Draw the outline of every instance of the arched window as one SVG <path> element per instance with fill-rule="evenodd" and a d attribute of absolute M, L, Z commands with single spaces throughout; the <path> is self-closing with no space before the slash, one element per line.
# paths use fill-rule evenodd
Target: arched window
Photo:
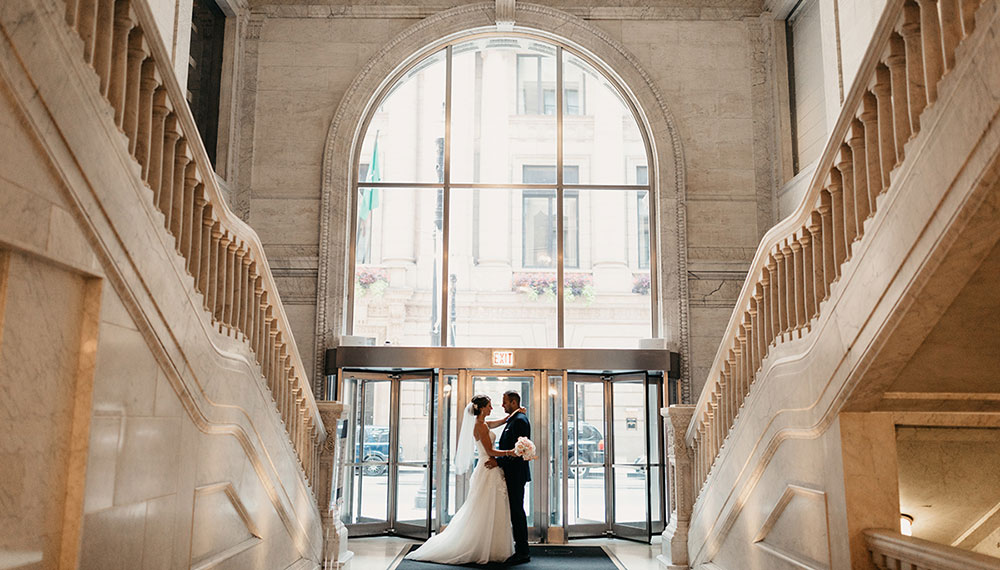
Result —
<path fill-rule="evenodd" d="M 638 339 L 654 337 L 656 300 L 651 281 L 656 255 L 652 232 L 648 140 L 622 87 L 587 56 L 569 46 L 518 33 L 480 35 L 456 41 L 402 68 L 375 100 L 363 126 L 363 139 L 356 149 L 355 210 L 349 290 L 348 334 L 376 337 L 376 343 L 425 346 L 582 347 L 637 347 Z"/>

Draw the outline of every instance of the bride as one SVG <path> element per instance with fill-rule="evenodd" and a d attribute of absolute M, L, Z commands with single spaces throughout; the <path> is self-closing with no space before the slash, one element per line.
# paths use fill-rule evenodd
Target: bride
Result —
<path fill-rule="evenodd" d="M 449 564 L 484 563 L 495 561 L 504 561 L 514 553 L 514 548 L 507 491 L 502 469 L 485 467 L 486 456 L 495 457 L 511 456 L 514 451 L 501 451 L 494 449 L 495 434 L 490 430 L 503 424 L 515 413 L 526 411 L 522 407 L 501 420 L 486 421 L 492 410 L 490 398 L 484 395 L 476 395 L 466 407 L 455 455 L 456 474 L 466 473 L 473 464 L 473 448 L 478 447 L 481 460 L 473 471 L 466 500 L 444 531 L 431 537 L 420 547 L 405 557 L 409 559 Z"/>

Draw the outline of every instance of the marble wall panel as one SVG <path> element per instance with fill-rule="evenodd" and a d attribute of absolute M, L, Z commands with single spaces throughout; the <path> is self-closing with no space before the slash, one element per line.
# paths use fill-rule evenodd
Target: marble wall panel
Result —
<path fill-rule="evenodd" d="M 0 466 L 0 550 L 26 553 L 46 567 L 55 567 L 63 554 L 61 542 L 66 531 L 72 533 L 76 524 L 77 498 L 72 486 L 79 483 L 78 473 L 69 472 L 74 456 L 72 449 L 82 434 L 74 433 L 74 403 L 77 397 L 89 398 L 92 370 L 82 375 L 81 354 L 84 343 L 95 343 L 88 321 L 91 312 L 87 310 L 87 279 L 38 257 L 0 249 L 0 403 Z"/>

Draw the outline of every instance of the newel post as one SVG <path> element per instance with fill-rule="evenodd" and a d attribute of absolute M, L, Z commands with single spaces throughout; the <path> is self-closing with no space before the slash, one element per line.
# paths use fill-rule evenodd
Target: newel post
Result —
<path fill-rule="evenodd" d="M 693 454 L 691 448 L 686 445 L 685 436 L 696 407 L 692 405 L 672 405 L 661 409 L 661 414 L 666 420 L 669 494 L 670 520 L 662 535 L 661 553 L 658 557 L 660 570 L 687 570 L 689 566 L 687 537 L 694 499 L 695 484 L 693 480 Z"/>
<path fill-rule="evenodd" d="M 346 446 L 346 430 L 338 429 L 342 422 L 346 422 L 349 408 L 340 402 L 332 401 L 318 401 L 317 405 L 326 433 L 326 440 L 320 445 L 319 456 L 319 475 L 315 483 L 316 494 L 322 519 L 324 537 L 323 550 L 323 570 L 341 569 L 350 568 L 350 563 L 353 553 L 347 550 L 347 530 L 341 519 L 342 512 Z"/>

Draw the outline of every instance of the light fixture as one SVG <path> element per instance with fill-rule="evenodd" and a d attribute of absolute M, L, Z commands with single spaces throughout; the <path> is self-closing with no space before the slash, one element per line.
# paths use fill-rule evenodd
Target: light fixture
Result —
<path fill-rule="evenodd" d="M 905 514 L 900 514 L 900 531 L 902 535 L 907 536 L 912 536 L 912 524 L 914 519 L 911 515 Z"/>

